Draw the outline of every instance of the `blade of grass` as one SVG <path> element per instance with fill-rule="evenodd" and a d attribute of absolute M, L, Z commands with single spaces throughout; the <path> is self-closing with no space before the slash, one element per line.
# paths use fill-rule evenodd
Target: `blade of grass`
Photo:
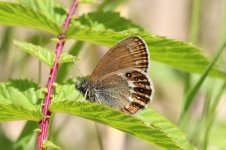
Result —
<path fill-rule="evenodd" d="M 17 139 L 15 143 L 14 141 L 13 148 L 15 150 L 23 150 L 27 148 L 29 142 L 32 138 L 31 137 L 33 136 L 34 132 L 35 129 L 38 128 L 38 123 L 36 122 L 28 121 L 24 127 L 19 137 Z"/>
<path fill-rule="evenodd" d="M 196 95 L 202 84 L 205 80 L 208 74 L 211 70 L 214 65 L 220 56 L 226 45 L 226 37 L 224 40 L 217 50 L 212 60 L 206 68 L 204 72 L 201 76 L 197 83 L 195 85 L 188 93 L 186 96 L 184 105 L 182 111 L 179 121 L 179 125 L 183 120 L 183 119 L 186 115 L 188 113 L 188 109 L 189 109 L 194 99 L 194 98 Z"/>
<path fill-rule="evenodd" d="M 210 109 L 208 113 L 210 113 L 211 115 L 211 113 L 216 111 L 217 106 L 220 100 L 220 98 L 222 95 L 226 87 L 226 82 L 222 85 L 221 89 L 216 97 L 216 98 L 213 103 L 213 105 L 212 103 Z"/>
<path fill-rule="evenodd" d="M 13 148 L 12 144 L 13 146 L 13 141 L 11 141 L 11 139 L 7 137 L 5 133 L 1 131 L 2 130 L 0 125 L 0 129 L 1 129 L 0 132 L 0 141 L 1 149 L 6 150 L 13 150 L 12 146 Z"/>
<path fill-rule="evenodd" d="M 192 3 L 192 8 L 191 21 L 190 28 L 189 37 L 189 41 L 195 44 L 196 44 L 198 40 L 197 40 L 199 28 L 200 20 L 200 12 L 201 0 L 193 0 Z"/>
<path fill-rule="evenodd" d="M 201 0 L 194 0 L 190 3 L 192 3 L 192 12 L 190 22 L 191 22 L 190 26 L 189 37 L 189 42 L 192 42 L 193 44 L 197 44 L 197 40 L 199 28 L 200 21 L 199 23 L 200 18 L 200 14 L 201 8 L 200 9 Z M 187 73 L 185 76 L 185 93 L 187 92 L 191 85 L 190 84 L 191 77 L 190 73 Z"/>
<path fill-rule="evenodd" d="M 219 92 L 218 92 L 216 97 L 215 98 L 212 105 L 211 104 L 208 112 L 207 110 L 207 115 L 205 116 L 207 116 L 206 120 L 207 120 L 206 128 L 203 129 L 205 129 L 204 133 L 204 137 L 202 145 L 201 150 L 207 150 L 207 148 L 209 141 L 208 143 L 209 139 L 209 136 L 213 123 L 215 119 L 216 113 L 216 109 L 220 101 L 221 97 L 223 94 L 226 88 L 226 81 L 221 87 Z"/>
<path fill-rule="evenodd" d="M 204 128 L 206 124 L 206 119 L 208 115 L 208 111 L 210 107 L 211 100 L 213 92 L 212 93 L 213 89 L 213 86 L 211 86 L 207 91 L 207 95 L 205 99 L 206 99 L 204 105 L 204 107 L 202 111 L 202 114 L 199 119 L 195 122 L 194 121 L 195 125 L 194 128 L 192 132 L 192 133 L 189 138 L 191 142 L 191 143 L 196 144 L 198 144 L 200 141 L 200 136 L 204 134 L 200 134 L 206 129 Z"/>
<path fill-rule="evenodd" d="M 220 0 L 221 5 L 220 3 L 221 7 L 222 5 L 222 14 L 223 14 L 221 19 L 220 17 L 221 21 L 221 27 L 220 31 L 221 35 L 220 37 L 222 37 L 219 39 L 223 39 L 224 35 L 225 37 L 226 30 L 225 26 L 226 22 L 226 1 L 224 0 Z"/>
<path fill-rule="evenodd" d="M 58 138 L 60 133 L 62 133 L 63 129 L 67 127 L 66 126 L 65 124 L 70 120 L 70 116 L 66 116 L 63 120 L 62 123 L 57 127 L 52 125 L 54 125 L 55 114 L 51 119 L 50 122 L 50 126 L 49 131 L 50 129 L 49 139 L 50 141 L 57 142 Z"/>
<path fill-rule="evenodd" d="M 200 9 L 201 0 L 192 0 L 191 3 L 191 7 L 192 9 L 191 14 L 189 35 L 189 39 L 188 41 L 193 43 L 196 44 L 197 44 L 198 41 L 197 40 L 199 28 L 199 24 L 201 8 Z M 190 73 L 184 73 L 184 96 L 183 98 L 185 99 L 188 92 L 192 85 L 191 86 L 191 81 L 192 77 Z M 188 129 L 189 123 L 189 118 L 184 118 L 189 116 L 187 114 L 185 117 L 184 115 L 183 122 L 184 120 L 183 124 L 180 124 L 181 128 L 185 130 Z M 183 101 L 182 106 L 184 106 L 185 105 L 185 101 Z"/>
<path fill-rule="evenodd" d="M 7 53 L 9 49 L 10 45 L 13 32 L 13 28 L 12 27 L 9 27 L 5 28 L 5 29 L 2 34 L 2 38 L 0 48 L 0 54 L 4 52 Z"/>
<path fill-rule="evenodd" d="M 101 132 L 100 131 L 97 123 L 95 123 L 95 128 L 97 136 L 97 139 L 99 147 L 100 150 L 104 150 L 103 144 L 101 136 Z"/>
<path fill-rule="evenodd" d="M 0 67 L 4 69 L 1 69 L 2 72 L 6 72 L 4 70 L 5 67 L 4 67 L 8 61 L 8 56 L 10 48 L 12 35 L 13 33 L 13 28 L 11 27 L 7 27 L 2 33 L 2 37 L 0 45 Z M 3 76 L 7 76 L 7 73 L 6 75 L 2 74 Z"/>

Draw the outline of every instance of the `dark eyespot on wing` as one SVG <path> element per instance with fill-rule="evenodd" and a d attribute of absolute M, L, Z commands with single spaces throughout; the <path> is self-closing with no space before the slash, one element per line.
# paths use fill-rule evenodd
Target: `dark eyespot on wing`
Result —
<path fill-rule="evenodd" d="M 126 73 L 126 77 L 130 78 L 132 75 L 131 73 Z"/>
<path fill-rule="evenodd" d="M 135 81 L 139 81 L 137 80 L 140 78 L 136 77 L 134 79 Z"/>
<path fill-rule="evenodd" d="M 134 90 L 137 94 L 138 93 L 149 96 L 152 94 L 152 90 L 149 88 L 150 89 L 145 88 L 135 87 Z"/>
<path fill-rule="evenodd" d="M 134 93 L 132 96 L 133 100 L 138 103 L 142 103 L 143 107 L 144 106 L 150 101 L 150 98 L 145 96 L 146 95 L 142 95 L 140 94 Z"/>

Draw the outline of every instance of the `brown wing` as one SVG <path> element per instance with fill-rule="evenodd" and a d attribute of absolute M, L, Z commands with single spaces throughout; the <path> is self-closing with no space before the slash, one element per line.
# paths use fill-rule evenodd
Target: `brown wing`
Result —
<path fill-rule="evenodd" d="M 91 76 L 92 81 L 94 81 L 98 80 L 105 75 L 109 74 L 118 70 L 124 69 L 135 68 L 145 72 L 147 72 L 149 64 L 149 57 L 148 48 L 146 44 L 143 39 L 137 36 L 132 36 L 130 37 L 125 39 L 120 42 L 109 50 L 104 56 L 96 67 Z"/>
<path fill-rule="evenodd" d="M 148 75 L 147 74 L 136 69 L 128 70 L 124 69 L 126 70 L 121 70 L 118 72 L 116 72 L 109 74 L 100 82 L 97 81 L 95 84 L 95 102 L 101 103 L 121 111 L 128 113 L 133 114 L 142 109 L 149 103 L 153 94 L 153 86 L 149 79 Z"/>

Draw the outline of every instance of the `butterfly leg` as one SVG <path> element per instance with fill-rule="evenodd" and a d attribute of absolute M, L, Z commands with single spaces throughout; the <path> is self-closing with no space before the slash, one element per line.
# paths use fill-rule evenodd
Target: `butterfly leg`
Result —
<path fill-rule="evenodd" d="M 84 95 L 84 98 L 81 100 L 84 101 L 87 99 L 88 90 L 90 89 L 87 89 Z"/>
<path fill-rule="evenodd" d="M 98 103 L 102 104 L 101 103 L 101 102 L 97 94 L 95 94 L 95 96 L 97 99 Z"/>

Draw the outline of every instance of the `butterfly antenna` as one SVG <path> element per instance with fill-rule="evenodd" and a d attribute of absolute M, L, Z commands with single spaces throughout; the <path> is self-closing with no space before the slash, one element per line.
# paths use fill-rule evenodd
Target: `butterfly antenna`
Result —
<path fill-rule="evenodd" d="M 81 71 L 76 63 L 75 58 L 74 56 L 73 58 L 73 62 L 77 69 L 81 77 L 82 76 L 84 75 L 82 74 Z"/>

